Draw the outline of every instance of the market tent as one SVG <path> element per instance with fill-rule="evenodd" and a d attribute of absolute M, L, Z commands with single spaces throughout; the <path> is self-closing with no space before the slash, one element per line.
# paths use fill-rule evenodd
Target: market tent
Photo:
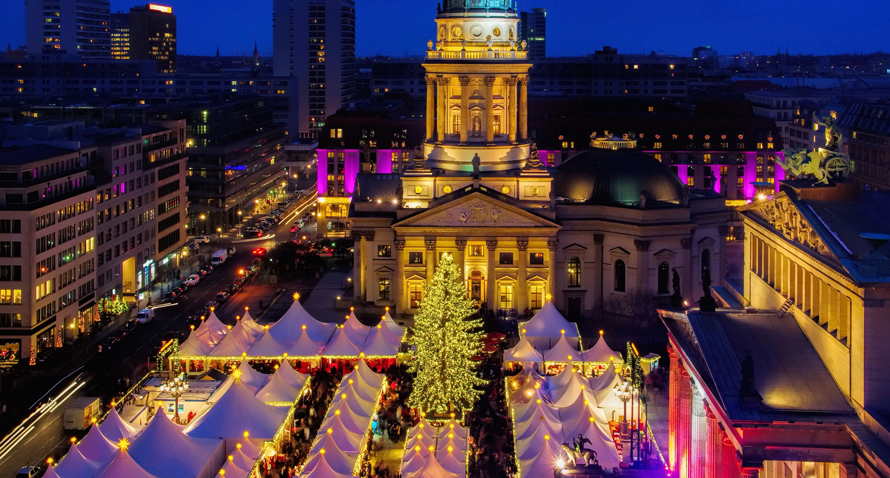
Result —
<path fill-rule="evenodd" d="M 87 477 L 91 476 L 101 468 L 105 464 L 88 459 L 81 453 L 76 444 L 72 444 L 68 452 L 56 467 L 55 473 L 60 474 L 64 477 Z"/>
<path fill-rule="evenodd" d="M 559 408 L 565 407 L 570 405 L 580 398 L 580 399 L 589 401 L 594 407 L 598 406 L 595 396 L 589 388 L 579 382 L 574 382 L 557 393 L 551 392 L 552 399 L 551 402 L 552 406 Z"/>
<path fill-rule="evenodd" d="M 247 456 L 240 448 L 237 448 L 228 455 L 227 460 L 228 462 L 232 463 L 237 467 L 244 470 L 252 470 L 257 460 L 257 457 L 252 458 Z"/>
<path fill-rule="evenodd" d="M 562 433 L 562 427 L 558 410 L 552 407 L 542 400 L 539 399 L 526 405 L 514 407 L 513 411 L 515 432 L 515 436 L 517 440 L 524 439 L 530 436 L 538 426 L 544 426 L 547 432 L 552 436 L 561 437 Z"/>
<path fill-rule="evenodd" d="M 532 458 L 527 460 L 520 460 L 520 478 L 537 478 L 554 476 L 554 470 L 559 459 L 565 455 L 561 448 L 555 449 L 548 447 L 541 450 L 541 452 Z"/>
<path fill-rule="evenodd" d="M 611 469 L 620 465 L 620 460 L 616 445 L 608 432 L 608 425 L 603 425 L 594 417 L 588 416 L 586 420 L 579 420 L 577 426 L 572 428 L 570 433 L 567 428 L 566 437 L 577 437 L 579 434 L 591 441 L 591 444 L 585 446 L 596 451 L 599 465 L 606 469 Z"/>
<path fill-rule="evenodd" d="M 527 337 L 522 337 L 520 341 L 512 348 L 505 350 L 504 355 L 504 362 L 526 362 L 537 363 L 543 361 L 543 355 L 532 346 Z"/>
<path fill-rule="evenodd" d="M 622 378 L 616 373 L 614 367 L 608 367 L 606 371 L 601 375 L 590 379 L 591 387 L 596 398 L 599 407 L 610 410 L 614 410 L 623 407 L 623 403 L 615 393 L 615 388 L 621 385 L 623 382 Z"/>
<path fill-rule="evenodd" d="M 528 402 L 544 396 L 544 391 L 541 386 L 541 383 L 527 378 L 519 388 L 511 392 L 510 397 L 510 404 L 514 406 L 523 403 L 528 403 Z"/>
<path fill-rule="evenodd" d="M 101 463 L 108 463 L 118 450 L 117 446 L 106 438 L 101 432 L 97 424 L 93 424 L 86 435 L 78 445 L 79 451 L 87 458 L 93 461 Z"/>
<path fill-rule="evenodd" d="M 361 346 L 372 330 L 372 327 L 362 324 L 355 316 L 354 312 L 350 312 L 345 323 L 341 327 L 349 337 L 351 341 Z"/>
<path fill-rule="evenodd" d="M 43 475 L 42 478 L 60 478 L 58 474 L 55 471 L 53 466 L 48 466 L 46 471 Z M 91 476 L 89 475 L 83 475 L 81 476 L 87 477 Z"/>
<path fill-rule="evenodd" d="M 286 350 L 288 357 L 295 358 L 306 358 L 315 357 L 321 354 L 321 352 L 324 347 L 324 343 L 314 342 L 306 332 L 301 332 L 297 340 L 293 342 L 286 342 L 287 346 Z"/>
<path fill-rule="evenodd" d="M 283 360 L 280 365 L 276 373 L 282 376 L 286 383 L 292 387 L 301 390 L 306 382 L 309 378 L 309 375 L 300 373 L 293 369 L 293 368 L 288 360 Z"/>
<path fill-rule="evenodd" d="M 569 373 L 565 378 L 559 377 L 564 383 L 558 384 L 550 382 L 550 392 L 551 402 L 556 406 L 565 406 L 556 404 L 567 392 L 573 393 L 572 400 L 574 400 L 574 394 L 579 393 L 579 390 L 585 390 L 592 393 L 592 388 L 587 379 L 579 373 Z"/>
<path fill-rule="evenodd" d="M 155 478 L 155 475 L 153 475 L 138 465 L 125 449 L 120 449 L 109 465 L 102 470 L 100 474 L 90 476 L 98 476 L 98 478 Z M 167 478 L 167 477 L 161 474 L 162 478 Z"/>
<path fill-rule="evenodd" d="M 458 475 L 443 468 L 434 455 L 431 454 L 426 460 L 423 467 L 419 470 L 403 473 L 401 478 L 456 478 Z"/>
<path fill-rule="evenodd" d="M 193 478 L 199 476 L 217 452 L 224 453 L 224 443 L 218 439 L 196 438 L 185 435 L 180 427 L 172 422 L 165 413 L 156 413 L 142 432 L 133 441 L 127 451 L 137 463 L 148 472 L 163 478 Z"/>
<path fill-rule="evenodd" d="M 578 373 L 578 372 L 570 362 L 558 375 L 550 376 L 548 378 L 551 390 L 555 390 L 564 387 L 572 381 Z"/>
<path fill-rule="evenodd" d="M 197 337 L 209 345 L 215 347 L 229 331 L 228 327 L 220 321 L 214 311 L 211 311 L 209 316 L 203 321 L 196 331 Z"/>
<path fill-rule="evenodd" d="M 398 333 L 393 331 L 391 327 L 386 325 L 384 321 L 379 322 L 376 327 L 381 331 L 388 342 L 395 346 L 397 350 L 400 348 L 403 338 L 404 334 L 404 330 L 400 330 Z M 373 328 L 371 332 L 374 332 Z"/>
<path fill-rule="evenodd" d="M 375 407 L 375 403 L 366 401 L 362 399 L 353 391 L 348 392 L 342 391 L 337 391 L 330 407 L 333 409 L 340 406 L 341 402 L 355 417 L 370 417 Z"/>
<path fill-rule="evenodd" d="M 262 453 L 262 441 L 258 440 L 252 440 L 244 436 L 236 445 L 236 449 L 240 450 L 248 457 L 255 460 L 259 458 Z"/>
<path fill-rule="evenodd" d="M 356 458 L 342 452 L 335 447 L 332 449 L 325 449 L 325 451 L 311 455 L 307 460 L 300 477 L 303 478 L 353 478 L 352 466 L 347 466 L 350 462 L 354 464 Z M 327 457 L 331 454 L 331 458 Z"/>
<path fill-rule="evenodd" d="M 608 363 L 611 361 L 621 361 L 621 355 L 609 347 L 601 333 L 599 338 L 593 347 L 582 353 L 582 358 L 584 362 Z"/>
<path fill-rule="evenodd" d="M 240 379 L 243 384 L 255 394 L 258 391 L 266 385 L 270 379 L 270 375 L 265 374 L 254 369 L 245 358 L 240 362 L 238 369 L 240 373 Z"/>
<path fill-rule="evenodd" d="M 263 335 L 266 333 L 266 327 L 259 324 L 254 320 L 246 310 L 244 316 L 240 320 L 240 322 L 245 331 L 246 334 L 251 337 L 252 341 L 256 341 Z"/>
<path fill-rule="evenodd" d="M 561 434 L 557 436 L 550 435 L 545 426 L 539 426 L 534 428 L 533 432 L 529 434 L 528 438 L 521 440 L 516 440 L 516 457 L 521 461 L 531 460 L 547 450 L 558 452 L 561 448 L 562 438 Z"/>
<path fill-rule="evenodd" d="M 365 359 L 358 360 L 358 364 L 355 369 L 366 384 L 371 385 L 375 388 L 379 388 L 382 383 L 385 376 L 383 373 L 377 373 L 372 370 Z"/>
<path fill-rule="evenodd" d="M 357 344 L 352 341 L 346 332 L 344 328 L 337 328 L 334 333 L 330 341 L 325 347 L 322 356 L 327 357 L 345 357 L 352 358 L 358 356 L 361 344 Z"/>
<path fill-rule="evenodd" d="M 381 322 L 396 336 L 400 337 L 404 336 L 405 331 L 405 327 L 400 326 L 392 317 L 389 312 L 389 308 L 387 307 L 384 315 Z"/>
<path fill-rule="evenodd" d="M 235 325 L 221 340 L 207 356 L 212 357 L 231 358 L 238 357 L 242 357 L 250 348 L 254 341 L 252 332 L 246 330 L 240 319 Z"/>
<path fill-rule="evenodd" d="M 353 433 L 361 434 L 368 430 L 370 418 L 364 416 L 358 415 L 349 410 L 348 406 L 341 403 L 333 410 L 333 414 L 328 413 L 318 430 L 324 430 L 335 425 L 342 426 L 349 431 Z"/>
<path fill-rule="evenodd" d="M 574 430 L 579 429 L 579 423 L 583 423 L 583 427 L 587 428 L 587 422 L 590 417 L 594 418 L 597 424 L 603 428 L 604 432 L 608 434 L 608 421 L 602 409 L 597 407 L 595 402 L 592 402 L 590 395 L 580 394 L 572 403 L 567 406 L 559 408 L 559 414 L 562 427 L 566 437 L 575 436 Z"/>
<path fill-rule="evenodd" d="M 330 440 L 325 440 L 321 437 L 317 436 L 310 453 L 318 453 L 321 448 L 330 448 L 324 444 L 331 440 L 337 449 L 352 454 L 357 454 L 360 450 L 364 436 L 364 431 L 357 433 L 351 431 L 346 428 L 339 418 L 329 421 L 326 428 L 319 429 L 319 435 L 327 435 Z"/>
<path fill-rule="evenodd" d="M 260 399 L 264 403 L 280 406 L 285 405 L 292 406 L 300 394 L 301 389 L 297 389 L 288 384 L 281 374 L 276 371 L 271 377 L 266 385 L 256 394 L 256 398 Z"/>
<path fill-rule="evenodd" d="M 467 438 L 468 428 L 463 426 L 452 418 L 450 421 L 445 423 L 442 427 L 438 428 L 438 439 L 447 438 L 448 433 L 453 433 L 457 437 L 466 440 Z"/>
<path fill-rule="evenodd" d="M 361 349 L 365 357 L 395 357 L 399 350 L 399 342 L 393 342 L 392 338 L 386 336 L 389 332 L 388 329 L 378 325 L 378 328 L 373 328 L 371 333 L 367 337 Z"/>
<path fill-rule="evenodd" d="M 444 446 L 439 446 L 437 450 L 436 460 L 438 461 L 442 468 L 446 470 L 456 477 L 462 477 L 466 476 L 466 449 L 460 450 L 455 446 L 452 446 L 450 442 Z M 452 451 L 448 452 L 448 445 L 452 447 Z"/>
<path fill-rule="evenodd" d="M 215 475 L 220 478 L 229 477 L 246 477 L 250 475 L 250 471 L 238 466 L 233 460 L 226 460 L 225 464 L 222 467 L 221 472 Z"/>
<path fill-rule="evenodd" d="M 549 362 L 572 362 L 581 358 L 581 352 L 571 345 L 565 335 L 562 335 L 553 347 L 543 352 L 544 361 Z"/>
<path fill-rule="evenodd" d="M 579 341 L 579 336 L 577 328 L 575 324 L 565 319 L 558 311 L 555 307 L 552 302 L 547 302 L 533 318 L 521 325 L 520 329 L 522 337 L 528 337 L 533 346 L 540 350 L 550 348 L 555 340 L 559 339 L 563 334 L 568 337 L 571 345 L 577 348 Z"/>
<path fill-rule="evenodd" d="M 310 338 L 313 342 L 326 343 L 330 339 L 336 325 L 327 323 L 320 322 L 313 317 L 304 309 L 299 300 L 295 299 L 288 311 L 274 324 L 270 326 L 270 331 L 275 339 L 281 342 L 293 342 L 297 341 L 304 330 L 308 333 Z M 296 354 L 289 354 L 293 356 Z"/>
<path fill-rule="evenodd" d="M 193 437 L 233 439 L 243 436 L 243 431 L 248 431 L 251 437 L 266 440 L 273 439 L 284 422 L 289 410 L 285 408 L 268 405 L 257 399 L 239 378 L 240 373 L 236 373 L 232 384 L 217 401 L 202 415 L 193 420 L 185 429 L 186 434 Z"/>
<path fill-rule="evenodd" d="M 267 330 L 251 347 L 248 352 L 248 357 L 281 357 L 288 352 L 289 344 L 278 342 Z"/>
<path fill-rule="evenodd" d="M 99 426 L 101 432 L 111 442 L 116 443 L 125 438 L 130 439 L 139 432 L 139 427 L 134 426 L 124 421 L 117 412 L 116 408 L 112 407 L 110 412 Z"/>
<path fill-rule="evenodd" d="M 403 478 L 406 474 L 415 472 L 423 468 L 430 453 L 427 448 L 417 445 L 419 446 L 410 447 L 406 448 L 400 468 L 400 473 Z"/>
<path fill-rule="evenodd" d="M 198 332 L 193 330 L 190 333 L 188 337 L 179 347 L 179 357 L 202 357 L 207 356 L 214 346 L 214 345 L 202 339 Z M 210 337 L 209 333 L 204 335 L 204 338 Z"/>

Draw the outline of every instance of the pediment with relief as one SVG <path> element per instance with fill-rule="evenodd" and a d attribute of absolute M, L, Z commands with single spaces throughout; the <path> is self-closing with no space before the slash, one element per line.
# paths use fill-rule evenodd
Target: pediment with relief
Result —
<path fill-rule="evenodd" d="M 795 204 L 787 197 L 783 196 L 762 205 L 750 208 L 749 212 L 771 226 L 779 234 L 788 240 L 796 243 L 802 247 L 807 248 L 821 255 L 835 259 L 836 258 L 819 235 L 804 217 L 800 213 Z"/>
<path fill-rule="evenodd" d="M 559 226 L 545 218 L 534 215 L 516 207 L 497 200 L 480 193 L 476 193 L 439 206 L 402 220 L 393 226 L 398 227 L 434 226 L 445 227 L 541 227 L 558 228 Z"/>

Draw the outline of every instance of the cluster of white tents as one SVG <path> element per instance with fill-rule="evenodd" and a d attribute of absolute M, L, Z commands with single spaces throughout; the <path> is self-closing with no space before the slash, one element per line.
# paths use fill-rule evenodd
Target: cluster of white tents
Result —
<path fill-rule="evenodd" d="M 426 419 L 422 419 L 418 424 L 409 430 L 401 468 L 401 478 L 462 478 L 466 476 L 467 458 L 468 430 L 453 419 L 439 427 L 432 426 Z"/>
<path fill-rule="evenodd" d="M 600 363 L 621 362 L 621 355 L 610 348 L 601 335 L 596 344 L 590 349 L 583 352 L 580 348 L 580 337 L 577 327 L 562 316 L 551 302 L 548 302 L 534 317 L 520 327 L 521 339 L 514 347 L 505 351 L 504 356 L 504 362 L 540 363 L 545 362 L 555 362 L 559 363 L 574 362 Z"/>
<path fill-rule="evenodd" d="M 246 312 L 233 327 L 226 326 L 212 310 L 209 316 L 180 346 L 178 354 L 181 359 L 228 360 L 246 357 L 251 359 L 314 358 L 321 356 L 331 358 L 384 357 L 395 357 L 399 350 L 405 330 L 394 321 L 388 312 L 377 327 L 363 325 L 352 312 L 344 325 L 320 322 L 309 314 L 295 297 L 293 304 L 279 321 L 271 325 L 260 325 Z"/>
<path fill-rule="evenodd" d="M 569 463 L 571 458 L 563 449 L 563 443 L 570 448 L 579 435 L 591 441 L 585 448 L 595 450 L 599 465 L 606 469 L 617 467 L 620 463 L 618 451 L 610 430 L 608 416 L 624 405 L 615 395 L 614 387 L 622 382 L 613 367 L 608 367 L 602 376 L 586 379 L 569 364 L 559 375 L 544 377 L 529 369 L 509 381 L 509 400 L 513 418 L 516 457 L 521 477 L 551 476 L 560 462 Z"/>
<path fill-rule="evenodd" d="M 385 384 L 385 375 L 373 372 L 364 360 L 360 360 L 353 371 L 343 377 L 333 400 L 323 420 L 300 475 L 305 478 L 343 478 L 355 476 L 357 462 L 364 450 L 368 432 Z"/>
<path fill-rule="evenodd" d="M 93 425 L 83 440 L 73 445 L 57 466 L 48 468 L 45 476 L 52 478 L 115 478 L 119 477 L 150 478 L 213 478 L 223 468 L 227 478 L 247 478 L 262 454 L 265 441 L 274 440 L 288 424 L 292 407 L 308 383 L 308 376 L 294 371 L 286 360 L 272 376 L 253 370 L 245 360 L 234 375 L 229 377 L 211 397 L 212 404 L 186 427 L 174 424 L 160 408 L 144 427 L 138 427 L 123 420 L 113 407 L 102 423 Z"/>

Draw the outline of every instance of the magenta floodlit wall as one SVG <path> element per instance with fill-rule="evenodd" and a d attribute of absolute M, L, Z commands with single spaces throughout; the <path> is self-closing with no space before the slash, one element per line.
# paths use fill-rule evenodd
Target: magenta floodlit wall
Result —
<path fill-rule="evenodd" d="M 721 180 L 722 180 L 720 168 L 722 167 L 718 165 L 719 166 L 711 166 L 712 171 L 714 180 L 714 185 L 713 190 L 718 193 L 721 193 Z"/>
<path fill-rule="evenodd" d="M 328 185 L 327 181 L 328 177 L 328 150 L 318 149 L 317 152 L 317 182 L 318 196 L 325 196 L 328 191 Z"/>
<path fill-rule="evenodd" d="M 377 167 L 377 173 L 384 174 L 392 174 L 392 150 L 379 150 L 378 148 L 377 153 L 376 163 Z"/>
<path fill-rule="evenodd" d="M 757 152 L 745 152 L 746 161 L 744 175 L 744 192 L 746 199 L 754 198 L 756 194 L 756 189 L 753 183 L 757 181 L 756 173 L 757 169 Z"/>
<path fill-rule="evenodd" d="M 360 154 L 359 150 L 345 150 L 344 181 L 344 187 L 346 194 L 351 195 L 354 193 L 356 178 L 360 168 Z"/>
<path fill-rule="evenodd" d="M 778 163 L 784 163 L 785 159 L 784 152 L 776 152 L 776 159 L 774 169 L 774 179 L 775 193 L 778 194 L 780 185 L 779 182 L 786 179 L 786 174 L 785 169 Z"/>

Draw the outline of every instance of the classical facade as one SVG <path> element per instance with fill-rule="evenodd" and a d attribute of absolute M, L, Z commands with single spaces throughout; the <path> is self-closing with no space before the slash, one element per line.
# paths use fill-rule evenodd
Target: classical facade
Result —
<path fill-rule="evenodd" d="M 723 277 L 722 257 L 728 216 L 723 199 L 714 194 L 692 194 L 668 167 L 637 149 L 635 140 L 603 136 L 591 142 L 591 149 L 564 162 L 557 168 L 547 168 L 528 134 L 527 107 L 528 63 L 525 43 L 517 35 L 518 16 L 513 2 L 489 2 L 446 2 L 437 17 L 437 42 L 429 42 L 425 67 L 427 86 L 425 141 L 400 169 L 355 174 L 355 181 L 345 183 L 349 233 L 355 240 L 354 297 L 357 304 L 394 307 L 398 313 L 414 314 L 423 297 L 423 287 L 443 254 L 451 254 L 462 268 L 470 297 L 490 309 L 532 313 L 550 299 L 576 321 L 607 300 L 643 290 L 668 298 L 674 291 L 674 283 L 691 302 L 701 296 L 701 271 L 708 270 L 713 277 Z"/>

